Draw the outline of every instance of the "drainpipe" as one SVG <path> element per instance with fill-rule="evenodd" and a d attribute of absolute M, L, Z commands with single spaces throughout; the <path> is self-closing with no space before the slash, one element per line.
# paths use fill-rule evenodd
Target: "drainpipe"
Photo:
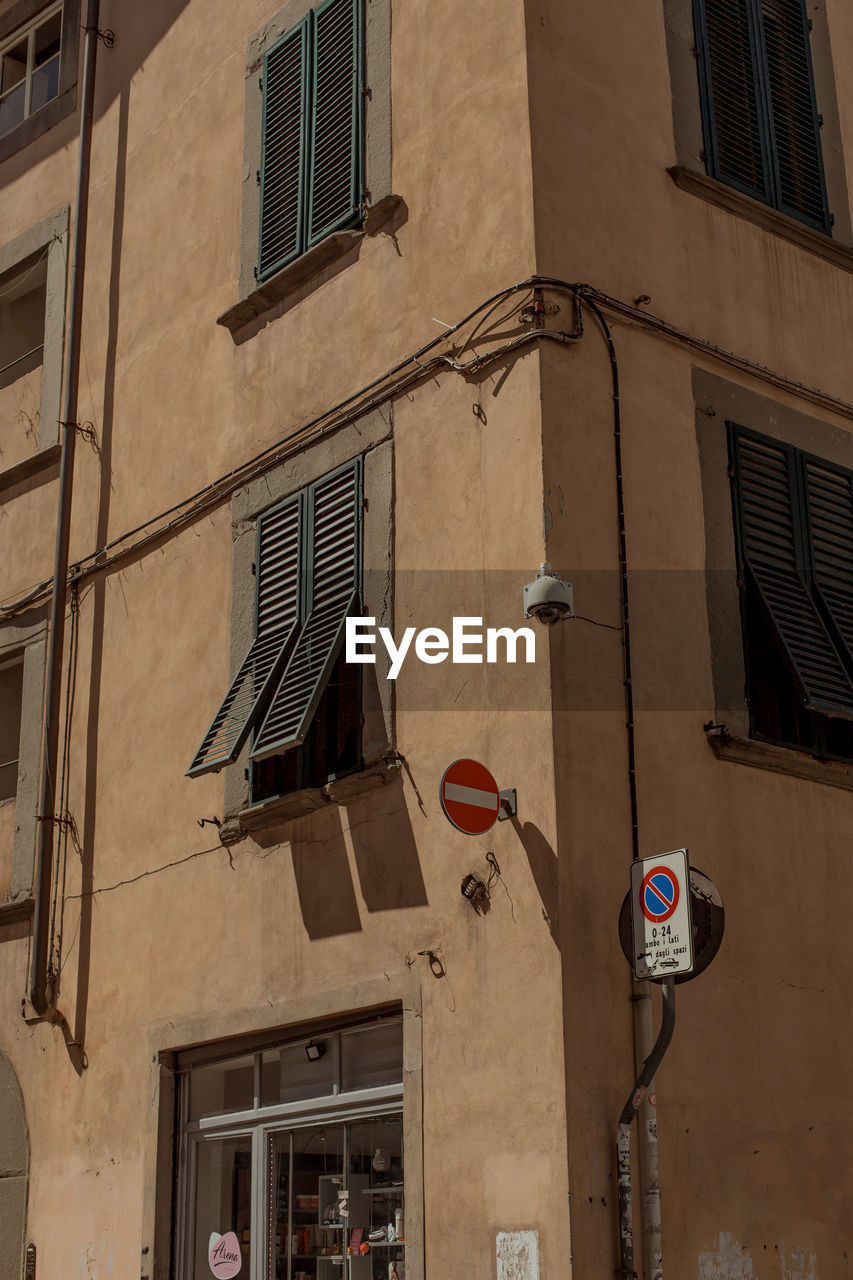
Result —
<path fill-rule="evenodd" d="M 66 377 L 60 425 L 62 433 L 58 510 L 45 693 L 44 736 L 41 767 L 35 869 L 35 910 L 30 985 L 30 1002 L 39 1016 L 56 1017 L 54 980 L 48 972 L 50 897 L 54 841 L 61 684 L 69 554 L 71 507 L 81 344 L 81 321 L 84 275 L 99 6 L 99 0 L 87 0 L 77 182 L 66 348 Z"/>
<path fill-rule="evenodd" d="M 634 1250 L 630 1161 L 630 1137 L 633 1120 L 645 1098 L 648 1088 L 672 1038 L 675 1022 L 675 985 L 673 977 L 662 981 L 662 1021 L 657 1041 L 638 1074 L 634 1087 L 620 1115 L 617 1132 L 618 1192 L 620 1245 L 620 1267 L 618 1273 L 622 1280 L 633 1280 L 637 1273 L 634 1268 Z M 653 1276 L 661 1276 L 660 1255 L 658 1255 Z M 657 1163 L 655 1142 L 655 1168 Z"/>
<path fill-rule="evenodd" d="M 656 1113 L 648 1100 L 648 1089 L 653 1080 L 654 1068 L 668 1045 L 672 1028 L 658 1055 L 658 1049 L 665 1032 L 669 1006 L 665 1001 L 665 1019 L 657 1045 L 652 1043 L 651 988 L 650 982 L 633 980 L 632 988 L 634 1054 L 637 1083 L 632 1094 L 637 1106 L 626 1105 L 619 1123 L 617 1143 L 621 1263 L 619 1274 L 626 1280 L 634 1279 L 630 1160 L 630 1124 L 639 1109 L 639 1177 L 643 1203 L 643 1270 L 646 1280 L 662 1280 L 662 1238 Z M 629 594 L 622 452 L 621 411 L 618 363 L 610 329 L 601 311 L 587 294 L 585 286 L 579 285 L 575 291 L 581 315 L 585 304 L 595 317 L 606 343 L 611 367 L 619 556 L 621 591 L 625 703 L 632 860 L 640 858 Z M 674 993 L 672 999 L 672 1018 L 674 1024 Z"/>

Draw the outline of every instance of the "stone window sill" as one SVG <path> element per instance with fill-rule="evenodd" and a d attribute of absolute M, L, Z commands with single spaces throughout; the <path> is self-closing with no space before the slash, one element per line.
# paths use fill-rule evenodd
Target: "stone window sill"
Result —
<path fill-rule="evenodd" d="M 757 225 L 767 231 L 800 247 L 849 272 L 853 272 L 853 249 L 842 245 L 825 235 L 802 224 L 795 219 L 779 212 L 704 174 L 675 165 L 667 171 L 678 188 L 699 197 Z"/>
<path fill-rule="evenodd" d="M 791 748 L 775 746 L 764 742 L 732 735 L 723 728 L 706 731 L 707 741 L 717 758 L 794 776 L 853 791 L 853 765 L 816 758 Z"/>
<path fill-rule="evenodd" d="M 31 897 L 0 902 L 0 926 L 29 920 L 32 916 L 34 909 L 34 901 Z"/>
<path fill-rule="evenodd" d="M 48 447 L 3 470 L 0 470 L 0 493 L 1 493 L 56 463 L 60 459 L 61 446 L 57 444 Z"/>
<path fill-rule="evenodd" d="M 392 194 L 385 197 L 369 209 L 362 227 L 350 230 L 332 233 L 263 283 L 217 318 L 217 322 L 236 334 L 247 325 L 263 316 L 298 286 L 314 278 L 329 265 L 338 261 L 354 248 L 358 248 L 365 237 L 376 234 L 387 224 L 403 203 L 401 197 Z"/>
<path fill-rule="evenodd" d="M 400 774 L 402 766 L 399 759 L 391 758 L 367 769 L 332 781 L 322 787 L 307 789 L 252 805 L 227 818 L 220 827 L 220 839 L 224 845 L 234 844 L 253 832 L 268 829 L 334 804 L 345 805 L 394 781 Z"/>

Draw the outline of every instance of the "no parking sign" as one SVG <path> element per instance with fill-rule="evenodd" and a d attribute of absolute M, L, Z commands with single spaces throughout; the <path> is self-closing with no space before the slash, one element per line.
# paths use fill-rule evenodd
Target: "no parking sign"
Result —
<path fill-rule="evenodd" d="M 670 977 L 691 971 L 694 963 L 693 942 L 693 928 L 687 851 L 682 849 L 633 862 L 631 869 L 631 906 L 634 972 L 638 979 Z"/>

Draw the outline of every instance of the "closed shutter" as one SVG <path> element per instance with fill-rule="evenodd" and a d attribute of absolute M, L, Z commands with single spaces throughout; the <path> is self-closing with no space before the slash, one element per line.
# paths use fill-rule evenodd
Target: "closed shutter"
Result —
<path fill-rule="evenodd" d="M 805 559 L 808 553 L 808 534 L 798 492 L 793 451 L 779 444 L 732 429 L 732 456 L 741 561 L 775 631 L 807 709 L 834 716 L 853 717 L 853 686 L 804 579 Z"/>
<path fill-rule="evenodd" d="M 263 105 L 260 210 L 260 240 L 258 276 L 261 281 L 302 251 L 304 236 L 302 221 L 305 202 L 305 157 L 307 146 L 307 88 L 309 21 L 307 17 L 265 54 L 263 72 Z"/>
<path fill-rule="evenodd" d="M 812 570 L 815 585 L 835 626 L 849 666 L 853 667 L 853 474 L 832 467 L 815 459 L 806 458 L 804 464 L 811 539 Z"/>
<path fill-rule="evenodd" d="M 829 231 L 831 223 L 827 206 L 811 60 L 808 22 L 804 0 L 694 0 L 694 16 L 707 170 L 714 177 L 822 231 Z"/>
<path fill-rule="evenodd" d="M 781 211 L 800 217 L 823 231 L 829 226 L 823 175 L 818 118 L 814 95 L 807 18 L 803 0 L 761 0 L 761 17 L 771 121 L 771 133 L 778 187 L 778 206 Z"/>
<path fill-rule="evenodd" d="M 249 733 L 265 711 L 292 650 L 300 625 L 301 563 L 303 555 L 304 497 L 300 493 L 264 515 L 258 521 L 257 598 L 256 637 L 237 673 L 187 773 L 191 778 L 216 769 L 233 761 L 239 753 Z"/>
<path fill-rule="evenodd" d="M 305 623 L 250 753 L 256 762 L 303 742 L 343 642 L 345 618 L 356 611 L 360 595 L 361 459 L 357 459 L 313 484 L 308 491 L 307 523 L 312 540 L 309 570 L 309 610 Z"/>
<path fill-rule="evenodd" d="M 693 0 L 708 171 L 711 175 L 766 203 L 771 197 L 753 26 L 752 0 Z"/>
<path fill-rule="evenodd" d="M 359 219 L 361 192 L 361 7 L 364 0 L 327 0 L 314 13 L 311 100 L 312 127 L 307 242 L 309 246 L 334 230 L 350 225 Z"/>

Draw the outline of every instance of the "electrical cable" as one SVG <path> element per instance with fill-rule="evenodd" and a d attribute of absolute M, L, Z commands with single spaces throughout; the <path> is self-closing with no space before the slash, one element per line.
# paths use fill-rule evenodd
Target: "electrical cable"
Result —
<path fill-rule="evenodd" d="M 441 366 L 470 375 L 522 345 L 545 337 L 565 344 L 578 341 L 583 337 L 582 304 L 584 300 L 668 339 L 680 343 L 844 417 L 853 419 L 853 405 L 702 339 L 649 312 L 637 308 L 587 284 L 573 284 L 555 277 L 536 275 L 496 292 L 415 352 L 348 397 L 178 503 L 125 532 L 79 561 L 71 572 L 77 579 L 108 568 L 152 541 L 164 537 L 227 498 L 236 489 L 279 462 L 314 436 L 329 433 L 396 395 Z M 543 287 L 566 293 L 577 301 L 579 314 L 575 332 L 567 333 L 547 328 L 534 328 L 464 364 L 447 355 L 436 356 L 426 365 L 421 359 L 474 319 L 517 293 Z M 0 615 L 10 617 L 43 600 L 51 589 L 52 577 L 32 586 L 24 595 L 0 604 Z M 107 554 L 157 523 L 157 529 L 110 558 Z M 389 380 L 409 366 L 409 374 L 395 383 Z M 480 321 L 461 349 L 465 348 L 480 327 Z M 368 394 L 381 386 L 382 393 L 372 397 Z M 162 525 L 171 515 L 177 518 Z"/>
<path fill-rule="evenodd" d="M 617 513 L 622 611 L 622 637 L 628 759 L 628 772 L 631 824 L 632 859 L 639 860 L 638 798 L 637 793 L 634 708 L 631 658 L 629 594 L 627 560 L 627 546 L 622 451 L 620 394 L 617 356 L 610 329 L 596 304 L 585 293 L 583 300 L 596 318 L 606 342 L 611 369 L 616 475 Z"/>

